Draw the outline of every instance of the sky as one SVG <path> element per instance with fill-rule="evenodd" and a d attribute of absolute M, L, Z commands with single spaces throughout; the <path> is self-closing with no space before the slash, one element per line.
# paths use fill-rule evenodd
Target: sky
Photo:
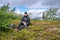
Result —
<path fill-rule="evenodd" d="M 10 5 L 9 4 L 10 8 L 12 8 L 16 7 L 16 11 L 15 12 L 19 14 L 20 13 L 26 12 L 25 11 L 34 13 L 35 17 L 37 13 L 38 15 L 39 13 L 48 9 L 52 7 L 53 8 L 59 8 L 60 10 L 60 0 L 0 0 L 0 6 L 5 5 L 9 3 Z M 40 16 L 41 16 L 41 15 L 40 14 Z"/>

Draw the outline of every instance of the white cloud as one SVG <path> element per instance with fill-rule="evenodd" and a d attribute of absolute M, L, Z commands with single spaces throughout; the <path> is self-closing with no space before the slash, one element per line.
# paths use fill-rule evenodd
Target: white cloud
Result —
<path fill-rule="evenodd" d="M 39 8 L 52 7 L 59 7 L 60 9 L 60 0 L 0 0 L 0 4 L 7 4 L 8 3 L 12 6 L 16 6 L 23 5 L 27 7 L 34 7 L 37 8 L 35 7 Z"/>
<path fill-rule="evenodd" d="M 37 2 L 32 4 L 32 5 L 26 7 L 31 8 L 49 8 L 49 6 L 44 6 L 41 1 L 37 1 Z"/>
<path fill-rule="evenodd" d="M 16 14 L 20 14 L 21 13 L 19 9 L 16 9 L 15 12 Z"/>
<path fill-rule="evenodd" d="M 32 9 L 28 11 L 29 14 L 30 12 L 32 16 L 31 17 L 33 18 L 38 17 L 42 17 L 42 13 L 43 15 L 42 11 L 43 12 L 47 9 Z"/>
<path fill-rule="evenodd" d="M 0 7 L 4 5 L 2 4 L 0 4 Z"/>
<path fill-rule="evenodd" d="M 45 11 L 47 9 L 32 9 L 27 12 L 37 13 L 38 12 L 39 13 Z"/>
<path fill-rule="evenodd" d="M 19 14 L 23 14 L 21 15 L 25 14 L 19 10 L 21 9 L 17 9 L 16 8 L 15 13 L 19 15 Z"/>
<path fill-rule="evenodd" d="M 60 12 L 60 9 L 57 11 Z"/>

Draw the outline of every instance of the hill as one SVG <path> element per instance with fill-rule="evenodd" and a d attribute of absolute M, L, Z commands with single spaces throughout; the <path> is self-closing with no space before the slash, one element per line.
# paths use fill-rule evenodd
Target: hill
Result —
<path fill-rule="evenodd" d="M 31 23 L 33 24 L 28 27 L 16 32 L 14 29 L 10 29 L 10 31 L 6 32 L 0 32 L 0 40 L 60 40 L 60 21 L 52 21 L 42 20 L 44 21 L 38 20 L 32 20 Z M 15 24 L 17 27 L 19 20 L 12 20 L 11 23 Z"/>

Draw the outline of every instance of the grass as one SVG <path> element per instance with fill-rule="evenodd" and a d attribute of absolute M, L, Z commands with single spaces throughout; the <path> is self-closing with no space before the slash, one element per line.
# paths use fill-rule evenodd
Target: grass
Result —
<path fill-rule="evenodd" d="M 32 25 L 30 25 L 30 26 L 26 28 L 16 32 L 14 29 L 9 29 L 12 31 L 6 32 L 0 32 L 0 40 L 60 40 L 60 21 L 56 21 L 44 20 L 31 20 Z M 17 27 L 19 23 L 19 20 L 12 20 L 11 23 L 15 24 Z"/>

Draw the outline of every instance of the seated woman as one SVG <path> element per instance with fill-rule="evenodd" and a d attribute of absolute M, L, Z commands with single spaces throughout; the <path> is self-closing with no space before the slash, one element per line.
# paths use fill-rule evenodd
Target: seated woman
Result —
<path fill-rule="evenodd" d="M 29 26 L 30 22 L 30 19 L 27 13 L 28 12 L 25 12 L 23 17 L 17 29 L 20 30 L 23 28 L 27 28 L 25 27 Z"/>

